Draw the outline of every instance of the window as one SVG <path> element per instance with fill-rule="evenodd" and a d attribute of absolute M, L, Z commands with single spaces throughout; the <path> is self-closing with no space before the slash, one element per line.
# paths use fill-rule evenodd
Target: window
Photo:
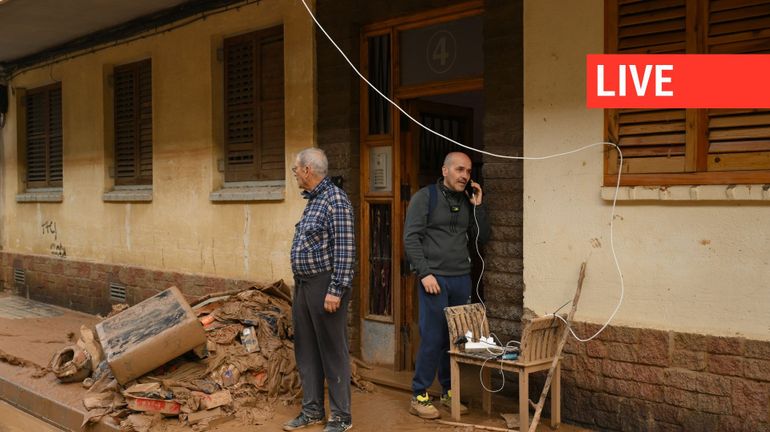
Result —
<path fill-rule="evenodd" d="M 285 180 L 284 106 L 283 29 L 280 26 L 231 38 L 224 40 L 225 115 L 225 182 L 276 180 Z"/>
<path fill-rule="evenodd" d="M 26 151 L 26 180 L 28 189 L 58 187 L 62 187 L 62 98 L 61 83 L 51 85 L 27 91 L 24 101 L 24 107 L 26 119 L 25 125 Z"/>
<path fill-rule="evenodd" d="M 624 158 L 622 185 L 735 184 L 770 183 L 770 109 L 669 109 L 661 110 L 639 109 L 605 110 L 606 139 L 621 146 Z M 606 0 L 605 44 L 607 53 L 647 53 L 651 54 L 676 53 L 748 54 L 770 53 L 770 1 L 747 2 L 722 0 L 650 0 L 646 1 Z M 619 159 L 616 150 L 606 151 L 604 185 L 615 185 Z"/>
<path fill-rule="evenodd" d="M 114 72 L 114 124 L 115 185 L 152 185 L 152 155 L 153 151 L 152 114 L 152 85 L 151 60 L 147 60 L 115 67 Z"/>

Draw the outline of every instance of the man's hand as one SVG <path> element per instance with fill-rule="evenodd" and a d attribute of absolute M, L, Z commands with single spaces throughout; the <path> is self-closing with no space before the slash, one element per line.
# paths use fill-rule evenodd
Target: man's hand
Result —
<path fill-rule="evenodd" d="M 341 301 L 341 298 L 331 294 L 326 294 L 324 302 L 324 309 L 326 312 L 333 313 L 339 309 Z"/>
<path fill-rule="evenodd" d="M 433 275 L 428 275 L 421 279 L 421 282 L 424 288 L 427 293 L 435 295 L 439 294 L 441 290 L 439 285 L 436 279 Z"/>
<path fill-rule="evenodd" d="M 481 205 L 482 201 L 483 193 L 479 183 L 474 182 L 473 180 L 469 180 L 474 191 L 474 194 L 469 197 L 470 203 L 476 206 Z"/>

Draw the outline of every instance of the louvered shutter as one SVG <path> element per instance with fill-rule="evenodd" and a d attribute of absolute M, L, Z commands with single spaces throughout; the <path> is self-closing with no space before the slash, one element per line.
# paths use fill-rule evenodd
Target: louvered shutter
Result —
<path fill-rule="evenodd" d="M 770 170 L 770 110 L 750 109 L 739 110 L 731 109 L 709 109 L 708 114 L 708 171 L 731 171 Z M 709 3 L 706 45 L 709 53 L 718 54 L 770 54 L 770 1 L 756 1 L 718 0 Z"/>
<path fill-rule="evenodd" d="M 60 83 L 51 89 L 48 94 L 49 108 L 48 116 L 49 122 L 48 163 L 48 173 L 49 185 L 53 187 L 58 187 L 62 186 L 63 174 L 63 167 L 62 163 L 63 149 L 62 114 L 62 93 Z"/>
<path fill-rule="evenodd" d="M 152 184 L 152 93 L 151 62 L 150 59 L 116 67 L 114 71 L 115 157 L 115 185 L 125 185 Z"/>
<path fill-rule="evenodd" d="M 25 127 L 26 141 L 26 156 L 27 188 L 58 187 L 62 186 L 62 113 L 61 106 L 62 102 L 61 87 L 60 83 L 28 91 L 25 98 L 25 107 L 26 123 Z"/>
<path fill-rule="evenodd" d="M 624 156 L 624 173 L 680 173 L 685 171 L 686 113 L 685 109 L 619 109 L 607 111 L 608 139 L 619 144 Z M 685 53 L 687 46 L 686 19 L 686 0 L 608 0 L 607 52 L 629 54 L 662 54 Z M 616 175 L 619 160 L 616 150 L 608 150 L 607 173 Z"/>
<path fill-rule="evenodd" d="M 225 75 L 225 179 L 229 182 L 265 180 L 281 180 L 285 178 L 283 38 L 282 26 L 266 30 L 226 39 L 224 43 Z"/>

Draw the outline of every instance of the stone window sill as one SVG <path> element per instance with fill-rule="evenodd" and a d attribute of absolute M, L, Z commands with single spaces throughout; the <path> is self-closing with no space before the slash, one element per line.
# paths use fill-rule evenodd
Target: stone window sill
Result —
<path fill-rule="evenodd" d="M 754 184 L 746 185 L 723 185 L 673 186 L 620 186 L 618 193 L 618 201 L 759 201 L 770 202 L 770 185 Z M 615 187 L 601 187 L 601 199 L 611 201 L 615 192 Z"/>
<path fill-rule="evenodd" d="M 23 193 L 16 194 L 16 203 L 59 203 L 63 202 L 63 188 L 41 188 L 39 189 L 30 189 Z"/>
<path fill-rule="evenodd" d="M 113 190 L 103 194 L 102 199 L 105 202 L 151 202 L 153 197 L 152 185 L 126 185 L 124 186 L 115 186 Z"/>
<path fill-rule="evenodd" d="M 210 201 L 215 202 L 251 202 L 274 201 L 282 201 L 285 197 L 285 181 L 281 180 L 279 181 L 241 182 L 233 183 L 225 183 L 225 186 L 220 189 L 215 191 L 210 194 Z"/>

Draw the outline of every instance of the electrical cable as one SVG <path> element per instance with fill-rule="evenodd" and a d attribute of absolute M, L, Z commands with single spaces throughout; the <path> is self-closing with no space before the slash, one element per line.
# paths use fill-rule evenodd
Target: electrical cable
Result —
<path fill-rule="evenodd" d="M 429 133 L 439 137 L 468 150 L 498 158 L 516 160 L 545 160 L 569 155 L 598 146 L 612 146 L 618 151 L 619 163 L 617 179 L 611 207 L 610 230 L 610 245 L 613 259 L 620 283 L 620 294 L 618 303 L 607 321 L 594 335 L 586 339 L 579 338 L 568 324 L 568 328 L 572 336 L 580 342 L 587 342 L 598 336 L 609 324 L 617 313 L 623 301 L 624 295 L 624 280 L 615 249 L 614 242 L 614 226 L 615 212 L 623 165 L 623 157 L 621 149 L 614 143 L 602 141 L 593 143 L 568 151 L 542 156 L 525 156 L 503 155 L 475 148 L 457 141 L 427 127 L 413 117 L 396 103 L 384 94 L 363 75 L 320 23 L 307 4 L 305 0 L 300 0 L 304 6 L 312 20 L 345 60 L 358 77 L 380 96 L 401 112 L 408 119 Z M 545 316 L 553 315 L 566 322 L 563 318 L 552 313 Z"/>

